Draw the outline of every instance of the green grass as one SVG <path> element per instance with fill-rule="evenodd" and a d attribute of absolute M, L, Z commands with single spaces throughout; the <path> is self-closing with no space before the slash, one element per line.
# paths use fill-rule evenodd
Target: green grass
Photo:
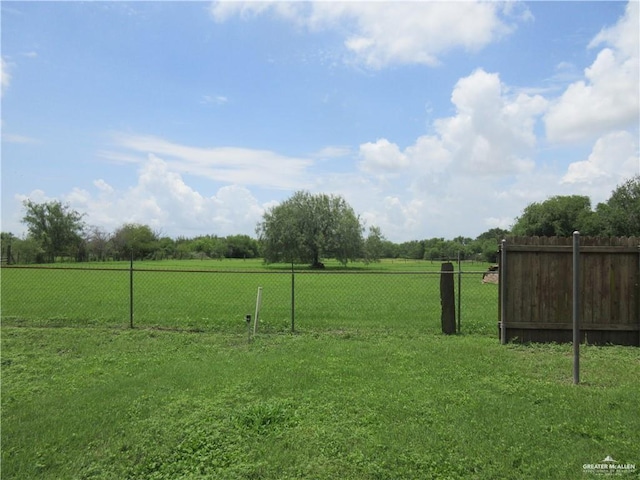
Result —
<path fill-rule="evenodd" d="M 584 478 L 582 464 L 599 462 L 607 455 L 629 463 L 638 463 L 640 420 L 638 413 L 640 362 L 638 349 L 619 347 L 584 347 L 582 353 L 583 385 L 572 386 L 570 346 L 500 346 L 495 339 L 476 335 L 450 336 L 389 331 L 385 328 L 262 335 L 249 345 L 242 329 L 232 334 L 98 328 L 32 328 L 4 326 L 2 330 L 2 479 L 176 479 L 185 478 L 261 479 L 531 478 Z"/>
<path fill-rule="evenodd" d="M 295 274 L 296 334 L 290 332 L 291 276 L 285 265 L 266 267 L 255 261 L 215 261 L 230 272 L 134 271 L 135 329 L 129 329 L 129 272 L 122 263 L 109 266 L 121 271 L 2 269 L 1 392 L 2 479 L 463 479 L 585 479 L 582 464 L 598 463 L 608 455 L 622 462 L 640 464 L 640 351 L 631 347 L 582 347 L 582 385 L 572 385 L 572 358 L 570 345 L 500 346 L 497 337 L 497 286 L 481 284 L 479 275 L 462 276 L 462 335 L 440 335 L 439 277 L 426 261 L 400 267 L 393 262 L 341 270 L 334 264 L 324 273 L 302 271 Z M 254 312 L 257 286 L 264 286 L 260 333 L 248 344 L 244 314 Z M 142 264 L 185 271 L 191 263 L 149 262 Z"/>
<path fill-rule="evenodd" d="M 291 328 L 291 266 L 281 265 L 263 266 L 260 260 L 192 261 L 138 262 L 133 273 L 133 325 L 225 332 L 243 323 L 245 314 L 254 314 L 257 289 L 263 287 L 261 318 L 264 328 L 279 332 Z M 386 262 L 370 266 L 359 265 L 340 270 L 336 264 L 321 272 L 302 269 L 295 273 L 295 328 L 356 328 L 379 324 L 395 329 L 439 331 L 440 325 L 439 265 L 428 262 Z M 2 316 L 4 324 L 38 326 L 86 326 L 90 325 L 125 326 L 130 324 L 130 274 L 127 263 L 100 265 L 102 269 L 82 269 L 34 268 L 3 268 L 1 277 L 2 293 Z M 497 286 L 483 284 L 477 272 L 463 275 L 462 292 L 462 329 L 468 333 L 496 334 L 497 304 Z M 194 264 L 200 265 L 194 272 Z"/>

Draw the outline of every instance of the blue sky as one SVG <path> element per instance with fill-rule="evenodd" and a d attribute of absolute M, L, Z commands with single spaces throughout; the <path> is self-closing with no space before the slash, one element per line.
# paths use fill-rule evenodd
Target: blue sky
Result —
<path fill-rule="evenodd" d="M 508 228 L 527 205 L 554 195 L 587 194 L 595 207 L 626 179 L 639 173 L 639 2 L 237 2 L 1 2 L 2 41 L 2 230 L 24 235 L 22 201 L 60 200 L 86 215 L 85 222 L 111 231 L 128 222 L 147 224 L 165 236 L 252 234 L 264 211 L 301 189 L 343 195 L 368 226 L 377 225 L 392 242 L 435 237 L 476 236 L 493 227 Z"/>

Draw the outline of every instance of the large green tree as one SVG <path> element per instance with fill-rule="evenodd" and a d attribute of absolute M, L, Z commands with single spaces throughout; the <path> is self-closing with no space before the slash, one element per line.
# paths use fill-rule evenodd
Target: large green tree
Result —
<path fill-rule="evenodd" d="M 319 267 L 323 258 L 335 258 L 345 265 L 350 260 L 356 260 L 361 255 L 363 242 L 363 230 L 359 218 L 343 197 L 335 195 L 315 194 L 304 191 L 298 191 L 289 199 L 267 211 L 258 225 L 256 230 L 262 245 L 264 259 L 268 263 L 283 261 L 291 262 L 308 263 L 315 267 Z"/>
<path fill-rule="evenodd" d="M 42 203 L 37 203 L 27 199 L 24 203 L 25 214 L 22 221 L 27 227 L 30 236 L 39 243 L 44 253 L 44 260 L 48 262 L 54 262 L 56 257 L 64 255 L 75 255 L 82 241 L 82 233 L 84 229 L 83 215 L 59 201 L 53 201 Z"/>
<path fill-rule="evenodd" d="M 521 216 L 517 218 L 512 230 L 513 235 L 536 236 L 555 236 L 566 237 L 571 236 L 574 231 L 578 230 L 587 235 L 595 234 L 594 228 L 594 213 L 591 209 L 590 197 L 577 195 L 570 196 L 554 196 L 540 203 L 532 203 L 525 208 Z"/>
<path fill-rule="evenodd" d="M 111 241 L 116 257 L 122 260 L 130 258 L 133 254 L 133 258 L 141 260 L 145 258 L 150 258 L 158 247 L 158 241 L 159 237 L 149 226 L 140 224 L 124 224 L 115 231 L 111 238 Z"/>
<path fill-rule="evenodd" d="M 604 203 L 598 204 L 596 211 L 597 212 L 598 222 L 602 229 L 601 234 L 608 236 L 640 236 L 640 175 L 636 175 L 620 185 L 613 191 L 611 197 Z"/>

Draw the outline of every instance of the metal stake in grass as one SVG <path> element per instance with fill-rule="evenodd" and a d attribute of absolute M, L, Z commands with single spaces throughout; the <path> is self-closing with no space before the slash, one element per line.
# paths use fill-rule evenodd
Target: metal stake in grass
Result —
<path fill-rule="evenodd" d="M 262 287 L 258 287 L 256 302 L 255 316 L 254 323 L 253 332 L 254 336 L 256 334 L 259 320 L 259 316 L 262 300 Z"/>
<path fill-rule="evenodd" d="M 252 315 L 249 314 L 245 315 L 245 317 L 246 322 L 248 331 L 248 343 L 252 342 L 251 341 L 251 316 Z"/>

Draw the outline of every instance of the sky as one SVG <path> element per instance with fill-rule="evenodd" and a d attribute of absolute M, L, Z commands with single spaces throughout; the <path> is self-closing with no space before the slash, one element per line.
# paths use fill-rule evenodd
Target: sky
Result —
<path fill-rule="evenodd" d="M 607 200 L 618 185 L 640 172 L 639 141 L 640 96 L 639 37 L 640 3 L 631 2 L 440 2 L 330 1 L 308 2 L 1 2 L 1 230 L 24 236 L 24 201 L 44 202 L 57 200 L 84 214 L 85 223 L 112 232 L 125 223 L 147 224 L 164 237 L 251 234 L 264 213 L 299 190 L 344 196 L 366 227 L 378 226 L 386 238 L 394 242 L 434 238 L 475 237 L 494 227 L 509 229 L 527 205 L 558 195 L 587 195 L 594 206 Z"/>

